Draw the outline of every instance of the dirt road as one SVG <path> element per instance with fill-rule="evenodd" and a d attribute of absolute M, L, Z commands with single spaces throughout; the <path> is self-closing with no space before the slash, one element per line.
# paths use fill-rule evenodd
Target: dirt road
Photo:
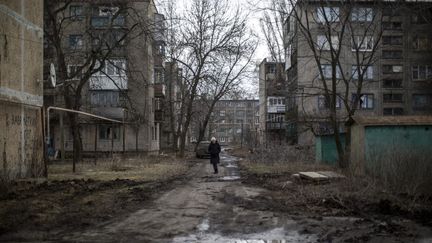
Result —
<path fill-rule="evenodd" d="M 315 242 L 317 237 L 311 234 L 299 233 L 301 226 L 291 219 L 278 217 L 271 211 L 248 210 L 236 204 L 236 199 L 251 200 L 262 193 L 263 189 L 245 186 L 239 181 L 240 177 L 237 166 L 237 158 L 224 154 L 221 158 L 221 167 L 218 175 L 213 175 L 211 165 L 205 160 L 191 169 L 192 176 L 190 181 L 164 194 L 150 204 L 146 205 L 140 210 L 120 220 L 114 220 L 83 232 L 74 232 L 63 237 L 67 241 L 110 242 L 147 242 L 151 241 L 164 242 L 231 242 L 239 240 L 256 239 L 280 240 L 284 239 L 294 242 Z"/>
<path fill-rule="evenodd" d="M 62 216 L 63 220 L 53 224 L 47 229 L 39 227 L 24 236 L 19 230 L 7 238 L 0 238 L 9 242 L 16 240 L 29 242 L 33 241 L 42 242 L 208 242 L 417 242 L 421 243 L 432 242 L 432 232 L 430 227 L 422 226 L 406 219 L 395 217 L 351 217 L 318 213 L 332 209 L 323 208 L 315 210 L 308 204 L 293 207 L 285 203 L 275 191 L 264 189 L 259 185 L 247 183 L 240 175 L 238 167 L 238 159 L 224 153 L 221 157 L 221 166 L 219 175 L 214 175 L 210 164 L 205 160 L 195 163 L 185 177 L 170 182 L 169 191 L 161 181 L 160 186 L 150 186 L 151 189 L 134 189 L 132 195 L 142 193 L 146 195 L 144 199 L 123 195 L 118 193 L 119 198 L 127 196 L 125 200 L 135 202 L 131 210 L 95 221 L 86 226 L 85 221 L 73 224 L 77 217 L 71 217 L 68 212 L 63 210 Z M 116 198 L 106 197 L 112 199 L 113 203 L 106 204 L 105 197 L 86 206 L 91 207 L 96 216 L 107 210 L 102 210 L 102 204 L 111 205 L 111 211 L 127 204 L 116 202 Z M 75 227 L 59 230 L 63 225 L 77 225 Z M 126 185 L 131 184 L 131 188 L 139 182 L 125 181 Z M 149 190 L 158 192 L 149 195 Z M 84 194 L 95 194 L 90 190 Z M 113 187 L 110 183 L 106 189 Z M 151 199 L 145 199 L 150 195 Z"/>
<path fill-rule="evenodd" d="M 102 242 L 264 242 L 261 240 L 276 242 L 408 242 L 431 242 L 432 238 L 428 238 L 430 230 L 410 222 L 395 222 L 391 224 L 350 217 L 304 217 L 275 212 L 261 203 L 258 199 L 264 197 L 271 200 L 269 191 L 257 187 L 247 186 L 241 183 L 237 162 L 237 158 L 224 154 L 221 158 L 221 167 L 219 175 L 213 175 L 210 164 L 204 160 L 191 169 L 191 180 L 164 194 L 149 204 L 143 205 L 142 209 L 133 213 L 122 219 L 116 219 L 85 231 L 74 232 L 64 236 L 62 240 L 69 241 Z"/>

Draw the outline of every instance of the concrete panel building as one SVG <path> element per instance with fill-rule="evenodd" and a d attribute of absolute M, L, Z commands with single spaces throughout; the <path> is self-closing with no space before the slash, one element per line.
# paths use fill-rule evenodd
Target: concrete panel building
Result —
<path fill-rule="evenodd" d="M 243 144 L 248 144 L 252 145 L 257 143 L 257 133 L 259 122 L 258 110 L 259 100 L 222 100 L 217 102 L 213 112 L 213 120 L 209 123 L 208 128 L 210 132 L 209 135 L 217 138 L 220 143 L 227 144 L 234 144 L 238 145 Z"/>
<path fill-rule="evenodd" d="M 160 145 L 160 119 L 155 119 L 157 99 L 164 96 L 165 89 L 159 80 L 163 79 L 164 65 L 163 16 L 158 14 L 154 1 L 143 0 L 139 1 L 78 1 L 70 3 L 63 11 L 65 25 L 62 38 L 63 47 L 67 56 L 68 73 L 72 73 L 84 63 L 80 58 L 79 53 L 84 57 L 102 42 L 111 43 L 116 43 L 105 62 L 104 69 L 92 75 L 84 87 L 81 110 L 125 123 L 124 125 L 86 117 L 80 115 L 80 120 L 83 148 L 84 153 L 116 152 L 158 153 Z M 56 150 L 60 150 L 64 147 L 66 153 L 73 150 L 73 139 L 66 118 L 63 118 L 64 128 L 60 126 L 62 117 L 59 112 L 53 112 L 50 129 L 53 133 L 50 144 Z M 61 85 L 55 88 L 49 87 L 45 90 L 46 106 L 65 106 Z M 47 46 L 45 56 L 45 67 L 56 58 L 55 50 Z"/>
<path fill-rule="evenodd" d="M 259 140 L 261 144 L 275 142 L 281 142 L 286 140 L 286 120 L 285 116 L 286 110 L 286 84 L 284 68 L 285 64 L 283 63 L 269 61 L 265 59 L 259 64 Z"/>
<path fill-rule="evenodd" d="M 11 179 L 42 176 L 46 173 L 43 157 L 44 148 L 42 115 L 43 99 L 43 71 L 42 67 L 43 59 L 43 0 L 24 1 L 6 0 L 0 0 L 0 7 L 0 115 L 0 177 L 4 179 Z"/>
<path fill-rule="evenodd" d="M 356 114 L 362 116 L 394 116 L 432 114 L 432 74 L 430 66 L 432 62 L 431 39 L 432 34 L 430 10 L 432 5 L 426 1 L 410 2 L 406 1 L 395 2 L 387 1 L 379 2 L 359 1 L 344 3 L 337 1 L 301 1 L 296 7 L 296 11 L 304 13 L 300 23 L 293 14 L 287 20 L 285 26 L 285 35 L 287 86 L 287 120 L 291 135 L 297 137 L 299 145 L 315 145 L 315 135 L 331 134 L 333 129 L 329 126 L 328 111 L 328 105 L 323 95 L 323 87 L 319 73 L 318 67 L 311 49 L 306 40 L 299 30 L 300 24 L 305 24 L 308 16 L 310 27 L 310 32 L 317 45 L 324 43 L 324 48 L 320 50 L 320 56 L 324 73 L 329 83 L 331 78 L 331 70 L 329 49 L 325 50 L 326 28 L 322 21 L 323 12 L 335 18 L 332 26 L 337 26 L 342 20 L 342 16 L 350 15 L 347 20 L 355 32 L 364 33 L 364 29 L 373 24 L 372 31 L 363 39 L 366 43 L 359 47 L 364 53 L 372 53 L 376 49 L 374 59 L 365 69 L 365 79 L 363 83 Z M 336 108 L 342 124 L 346 116 L 344 100 L 351 104 L 355 100 L 356 80 L 356 57 L 354 53 L 353 41 L 347 29 L 347 37 L 342 41 L 340 59 L 341 69 L 337 75 L 350 77 L 349 84 L 350 90 L 347 95 L 342 78 L 338 78 Z M 342 125 L 340 131 L 346 130 Z"/>

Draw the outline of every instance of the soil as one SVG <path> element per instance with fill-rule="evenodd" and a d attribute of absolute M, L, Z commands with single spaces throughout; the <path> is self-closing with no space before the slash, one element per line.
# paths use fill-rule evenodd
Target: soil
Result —
<path fill-rule="evenodd" d="M 429 219 L 413 216 L 402 211 L 393 201 L 373 200 L 359 201 L 350 194 L 336 197 L 333 191 L 338 189 L 339 184 L 301 184 L 291 181 L 290 175 L 286 174 L 264 176 L 249 174 L 245 171 L 239 174 L 237 158 L 223 153 L 219 173 L 214 175 L 208 160 L 200 160 L 192 164 L 188 173 L 179 177 L 151 182 L 124 180 L 104 182 L 88 180 L 56 181 L 40 183 L 19 183 L 13 186 L 13 191 L 0 197 L 0 241 L 53 242 L 255 242 L 259 240 L 284 242 L 432 242 L 432 228 Z"/>

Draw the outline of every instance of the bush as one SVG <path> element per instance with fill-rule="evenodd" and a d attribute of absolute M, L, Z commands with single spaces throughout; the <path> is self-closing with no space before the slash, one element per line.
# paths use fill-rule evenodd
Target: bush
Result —
<path fill-rule="evenodd" d="M 406 194 L 415 199 L 426 196 L 431 198 L 432 194 L 432 159 L 431 152 L 426 150 L 393 148 L 387 150 L 384 152 L 373 152 L 368 162 L 367 173 L 376 179 L 385 188 L 391 192 L 397 194 Z"/>

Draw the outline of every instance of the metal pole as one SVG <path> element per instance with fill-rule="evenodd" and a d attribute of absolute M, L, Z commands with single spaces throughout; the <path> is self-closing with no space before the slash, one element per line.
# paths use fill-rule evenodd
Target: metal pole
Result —
<path fill-rule="evenodd" d="M 65 151 L 64 134 L 63 116 L 63 113 L 60 113 L 59 121 L 60 125 L 60 153 L 61 161 L 64 162 L 65 158 Z"/>

